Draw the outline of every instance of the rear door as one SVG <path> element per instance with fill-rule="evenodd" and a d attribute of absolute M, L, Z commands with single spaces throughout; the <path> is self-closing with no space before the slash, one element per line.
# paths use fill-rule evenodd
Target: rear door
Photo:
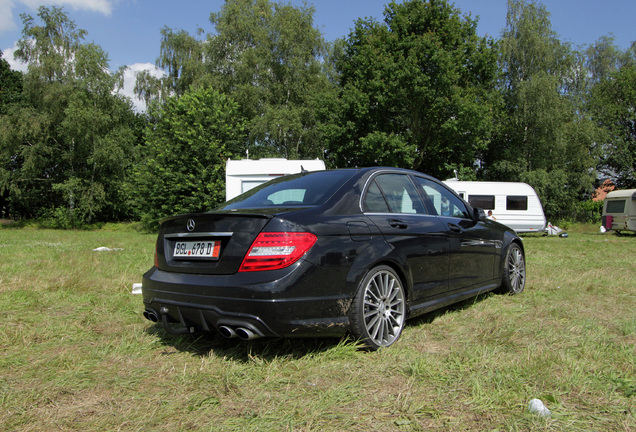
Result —
<path fill-rule="evenodd" d="M 438 295 L 447 291 L 450 245 L 448 235 L 444 227 L 436 216 L 431 215 L 418 194 L 415 186 L 408 175 L 401 173 L 383 173 L 371 178 L 362 201 L 363 212 L 377 226 L 394 250 L 408 266 L 407 270 L 413 286 L 413 301 Z"/>

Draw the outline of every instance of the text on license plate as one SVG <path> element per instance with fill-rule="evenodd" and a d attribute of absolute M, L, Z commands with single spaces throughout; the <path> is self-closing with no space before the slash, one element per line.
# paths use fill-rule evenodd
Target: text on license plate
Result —
<path fill-rule="evenodd" d="M 214 259 L 219 257 L 221 242 L 219 241 L 182 241 L 180 242 L 175 242 L 173 257 L 176 258 L 205 258 Z"/>

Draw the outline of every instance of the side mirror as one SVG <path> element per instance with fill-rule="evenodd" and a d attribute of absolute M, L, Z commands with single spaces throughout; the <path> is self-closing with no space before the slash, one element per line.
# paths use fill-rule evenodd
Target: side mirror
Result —
<path fill-rule="evenodd" d="M 486 221 L 487 217 L 485 211 L 481 208 L 474 208 L 473 211 L 473 220 L 476 222 L 482 221 Z"/>

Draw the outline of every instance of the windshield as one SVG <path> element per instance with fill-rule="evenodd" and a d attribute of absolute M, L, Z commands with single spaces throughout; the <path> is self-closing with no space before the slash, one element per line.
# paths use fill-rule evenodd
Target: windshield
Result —
<path fill-rule="evenodd" d="M 320 171 L 286 176 L 271 181 L 240 195 L 216 209 L 218 211 L 222 210 L 300 206 L 315 206 L 324 204 L 335 192 L 355 174 L 355 170 L 339 170 L 335 171 Z"/>

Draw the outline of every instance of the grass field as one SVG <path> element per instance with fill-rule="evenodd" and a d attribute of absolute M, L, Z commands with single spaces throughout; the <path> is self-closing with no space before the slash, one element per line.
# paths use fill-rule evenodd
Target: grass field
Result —
<path fill-rule="evenodd" d="M 374 352 L 360 351 L 352 341 L 333 339 L 231 341 L 207 337 L 173 337 L 143 318 L 141 297 L 130 294 L 131 287 L 152 264 L 155 237 L 120 226 L 93 231 L 61 231 L 0 227 L 0 429 L 6 431 L 46 431 L 69 430 L 94 431 L 480 431 L 636 431 L 636 236 L 597 233 L 595 226 L 570 229 L 568 238 L 532 237 L 525 238 L 529 279 L 524 293 L 517 296 L 486 295 L 409 322 L 400 341 L 392 347 Z M 547 419 L 528 412 L 526 406 L 531 399 L 540 398 L 553 413 Z M 92 252 L 100 246 L 121 249 L 109 252 Z"/>

